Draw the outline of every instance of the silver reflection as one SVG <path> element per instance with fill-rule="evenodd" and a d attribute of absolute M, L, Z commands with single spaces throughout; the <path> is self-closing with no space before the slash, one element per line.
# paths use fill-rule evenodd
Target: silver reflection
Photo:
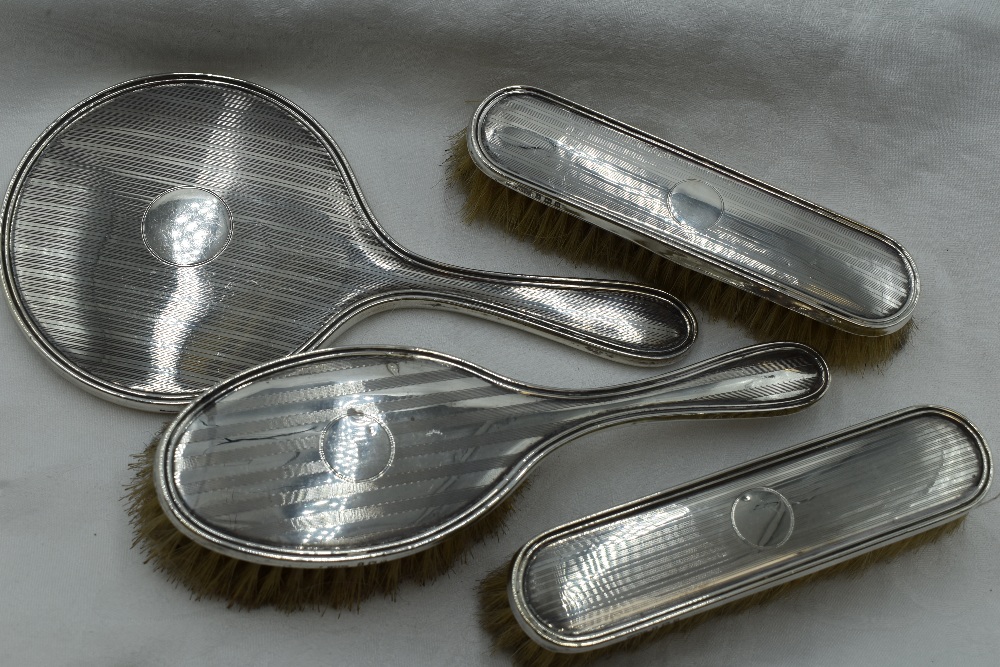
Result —
<path fill-rule="evenodd" d="M 162 291 L 170 296 L 153 321 L 148 344 L 149 364 L 147 379 L 139 388 L 159 392 L 179 392 L 185 390 L 179 370 L 188 338 L 206 312 L 206 304 L 212 288 L 196 267 L 178 267 L 174 273 L 171 288 Z"/>

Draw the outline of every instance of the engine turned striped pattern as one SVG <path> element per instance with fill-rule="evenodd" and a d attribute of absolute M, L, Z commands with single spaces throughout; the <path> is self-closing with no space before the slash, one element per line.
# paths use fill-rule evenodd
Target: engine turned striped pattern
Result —
<path fill-rule="evenodd" d="M 161 498 L 183 529 L 199 538 L 237 550 L 246 545 L 256 552 L 310 561 L 363 560 L 426 545 L 485 512 L 516 486 L 529 468 L 560 443 L 601 426 L 632 419 L 677 415 L 738 414 L 796 408 L 818 399 L 827 385 L 826 367 L 816 352 L 796 344 L 769 344 L 734 352 L 671 374 L 628 385 L 584 391 L 546 389 L 520 384 L 436 353 L 396 350 L 315 352 L 275 364 L 275 368 L 251 378 L 236 378 L 201 400 L 180 418 L 159 452 Z"/>
<path fill-rule="evenodd" d="M 32 148 L 19 171 L 4 213 L 4 279 L 22 325 L 50 359 L 74 378 L 125 401 L 182 404 L 206 388 L 246 368 L 310 348 L 350 321 L 392 305 L 443 305 L 525 328 L 591 351 L 637 363 L 662 363 L 685 351 L 695 337 L 692 314 L 675 298 L 651 288 L 610 282 L 513 276 L 460 269 L 411 255 L 391 241 L 367 210 L 341 153 L 317 124 L 288 102 L 251 84 L 204 75 L 178 75 L 136 81 L 109 90 L 68 113 Z M 231 239 L 199 254 L 197 232 L 178 226 L 176 242 L 204 262 L 178 266 L 146 242 L 145 217 L 153 203 L 174 191 L 200 192 L 231 214 Z"/>

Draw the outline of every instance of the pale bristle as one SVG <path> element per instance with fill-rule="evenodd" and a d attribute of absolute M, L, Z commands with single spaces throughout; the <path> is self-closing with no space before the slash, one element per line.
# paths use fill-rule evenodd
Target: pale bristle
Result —
<path fill-rule="evenodd" d="M 138 547 L 149 564 L 166 575 L 168 580 L 188 588 L 196 599 L 220 599 L 232 608 L 251 609 L 269 606 L 289 612 L 308 608 L 357 609 L 362 601 L 376 595 L 393 597 L 402 582 L 427 583 L 463 561 L 474 545 L 491 536 L 502 534 L 513 511 L 516 499 L 530 485 L 526 481 L 492 511 L 433 547 L 404 558 L 379 564 L 352 567 L 298 568 L 259 565 L 223 555 L 197 544 L 175 528 L 159 503 L 153 478 L 158 435 L 143 452 L 135 455 L 129 467 L 134 473 L 124 498 L 133 529 L 133 548 Z M 767 413 L 735 413 L 701 416 L 705 418 L 759 417 L 794 413 L 802 407 Z"/>
<path fill-rule="evenodd" d="M 956 530 L 965 521 L 963 517 L 949 523 L 809 575 L 715 608 L 703 613 L 685 618 L 636 636 L 618 644 L 596 650 L 579 653 L 559 653 L 547 650 L 530 639 L 520 627 L 509 605 L 507 589 L 511 568 L 507 565 L 494 571 L 481 581 L 479 588 L 480 622 L 491 638 L 494 651 L 509 654 L 515 664 L 534 667 L 567 667 L 583 664 L 618 652 L 635 650 L 672 634 L 686 632 L 719 616 L 738 614 L 821 580 L 839 576 L 855 576 L 876 564 L 888 561 L 902 554 L 927 545 Z"/>
<path fill-rule="evenodd" d="M 465 131 L 455 136 L 447 162 L 450 180 L 465 191 L 464 216 L 467 222 L 482 220 L 498 226 L 518 238 L 529 240 L 542 251 L 558 253 L 574 263 L 627 272 L 641 282 L 660 288 L 687 302 L 699 305 L 710 317 L 725 319 L 745 328 L 754 338 L 761 340 L 789 340 L 805 343 L 817 349 L 831 365 L 854 370 L 881 366 L 903 347 L 914 328 L 912 321 L 899 331 L 885 336 L 856 336 L 795 313 L 766 300 L 676 264 L 630 241 L 524 196 L 494 181 L 477 168 L 466 148 Z"/>
<path fill-rule="evenodd" d="M 269 606 L 288 612 L 306 609 L 357 609 L 362 601 L 376 595 L 393 597 L 402 581 L 411 581 L 423 585 L 464 560 L 471 546 L 487 537 L 501 532 L 512 509 L 512 498 L 467 528 L 455 533 L 439 545 L 410 556 L 386 563 L 353 567 L 297 568 L 260 565 L 228 557 L 197 544 L 177 530 L 163 511 L 157 497 L 153 479 L 157 438 L 145 451 L 135 456 L 129 467 L 134 474 L 124 496 L 134 533 L 133 547 L 139 547 L 146 561 L 165 574 L 170 581 L 188 588 L 196 599 L 219 599 L 231 607 L 251 609 Z"/>

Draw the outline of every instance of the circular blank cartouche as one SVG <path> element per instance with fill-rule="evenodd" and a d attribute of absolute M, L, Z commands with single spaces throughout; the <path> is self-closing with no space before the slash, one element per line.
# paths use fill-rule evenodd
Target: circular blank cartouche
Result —
<path fill-rule="evenodd" d="M 145 211 L 142 222 L 142 236 L 145 244 L 151 254 L 162 262 L 176 266 L 193 266 L 209 262 L 219 256 L 229 243 L 232 233 L 232 218 L 229 208 L 222 199 L 210 191 L 201 188 L 185 187 L 170 190 L 157 197 Z"/>
<path fill-rule="evenodd" d="M 369 481 L 379 477 L 387 470 L 393 459 L 395 444 L 392 435 L 387 426 L 378 419 L 356 409 L 349 409 L 345 415 L 329 423 L 322 433 L 319 453 L 328 470 L 344 481 L 353 482 Z"/>
<path fill-rule="evenodd" d="M 741 539 L 755 547 L 776 547 L 784 543 L 791 535 L 794 525 L 794 517 L 792 507 L 786 498 L 773 489 L 760 487 L 747 490 L 739 494 L 732 507 L 731 516 L 733 528 Z"/>
<path fill-rule="evenodd" d="M 695 179 L 679 182 L 670 192 L 667 198 L 671 214 L 678 222 L 696 229 L 705 229 L 715 224 L 721 218 L 724 208 L 722 197 L 714 187 L 703 181 Z"/>

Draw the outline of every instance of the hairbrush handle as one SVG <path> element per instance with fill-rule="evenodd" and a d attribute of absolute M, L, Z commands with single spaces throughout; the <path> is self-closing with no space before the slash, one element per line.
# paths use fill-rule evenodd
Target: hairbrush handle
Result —
<path fill-rule="evenodd" d="M 505 323 L 616 361 L 638 365 L 664 364 L 686 352 L 696 337 L 696 321 L 688 308 L 675 297 L 661 290 L 632 283 L 604 280 L 545 277 L 477 271 L 435 262 L 401 251 L 409 261 L 406 286 L 403 291 L 379 299 L 407 299 L 431 307 L 444 307 Z"/>
<path fill-rule="evenodd" d="M 550 434 L 547 439 L 555 445 L 586 430 L 638 419 L 662 417 L 692 417 L 718 415 L 738 415 L 792 410 L 808 406 L 822 396 L 829 384 L 829 370 L 822 356 L 810 347 L 796 343 L 769 343 L 733 351 L 671 373 L 647 380 L 581 394 L 580 399 L 584 404 L 561 413 L 558 420 L 566 426 L 562 432 Z"/>
<path fill-rule="evenodd" d="M 656 383 L 634 407 L 652 407 L 659 414 L 708 414 L 738 412 L 765 412 L 803 407 L 818 399 L 826 390 L 829 380 L 828 368 L 822 356 L 805 344 L 787 343 L 761 345 L 735 351 L 689 367 Z"/>

